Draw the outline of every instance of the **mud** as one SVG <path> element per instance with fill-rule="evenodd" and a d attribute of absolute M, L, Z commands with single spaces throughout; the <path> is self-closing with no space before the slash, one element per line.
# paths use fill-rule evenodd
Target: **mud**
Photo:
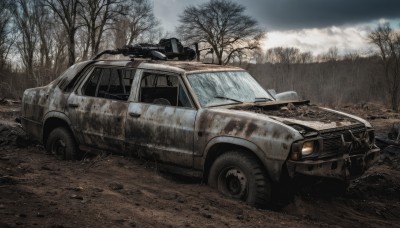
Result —
<path fill-rule="evenodd" d="M 155 163 L 139 159 L 102 154 L 98 155 L 86 155 L 82 161 L 60 161 L 47 154 L 42 146 L 34 142 L 23 148 L 18 147 L 16 143 L 18 125 L 13 122 L 14 116 L 1 114 L 0 153 L 0 227 L 333 227 L 399 227 L 400 221 L 400 151 L 384 152 L 381 160 L 361 177 L 351 182 L 349 188 L 345 189 L 341 184 L 334 181 L 303 177 L 297 177 L 290 187 L 293 191 L 284 204 L 267 209 L 257 209 L 240 202 L 225 197 L 202 183 L 201 179 L 190 179 L 160 172 Z M 397 119 L 375 119 L 371 124 L 378 126 L 379 133 L 385 134 L 385 130 Z M 0 113 L 9 113 L 8 109 L 19 108 L 0 105 Z"/>

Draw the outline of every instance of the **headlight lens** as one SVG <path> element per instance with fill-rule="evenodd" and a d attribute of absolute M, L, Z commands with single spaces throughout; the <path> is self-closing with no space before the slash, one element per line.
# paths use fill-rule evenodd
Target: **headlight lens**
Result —
<path fill-rule="evenodd" d="M 301 153 L 304 157 L 305 156 L 312 154 L 314 150 L 314 141 L 306 141 L 308 142 L 304 142 L 302 148 Z"/>
<path fill-rule="evenodd" d="M 317 155 L 320 143 L 322 143 L 322 139 L 320 138 L 317 138 L 313 139 L 309 139 L 309 141 L 301 141 L 293 143 L 292 145 L 290 157 L 291 160 L 297 161 L 301 160 L 304 156 L 306 157 L 313 154 L 315 151 L 315 155 Z"/>

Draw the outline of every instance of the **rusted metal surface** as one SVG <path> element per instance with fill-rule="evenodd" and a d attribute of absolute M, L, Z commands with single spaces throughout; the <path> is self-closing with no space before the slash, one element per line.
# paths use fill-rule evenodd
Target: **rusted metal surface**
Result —
<path fill-rule="evenodd" d="M 222 143 L 216 139 L 220 137 L 226 138 L 221 142 L 227 142 L 250 149 L 246 142 L 253 144 L 258 149 L 253 151 L 261 161 L 262 161 L 271 177 L 275 180 L 279 178 L 282 165 L 287 158 L 290 151 L 291 144 L 295 141 L 303 138 L 297 131 L 277 121 L 273 120 L 262 114 L 252 113 L 224 108 L 211 108 L 207 109 L 199 110 L 196 125 L 195 141 L 194 154 L 196 156 L 204 157 L 208 155 L 206 147 L 210 148 L 212 143 Z"/>
<path fill-rule="evenodd" d="M 43 126 L 46 120 L 45 117 L 51 117 L 51 112 L 60 113 L 64 113 L 67 99 L 69 94 L 62 91 L 59 86 L 65 82 L 70 81 L 88 65 L 94 62 L 92 61 L 88 61 L 79 63 L 72 66 L 59 77 L 46 86 L 42 87 L 28 89 L 24 91 L 22 102 L 21 115 L 21 123 L 26 132 L 38 140 L 43 141 Z"/>
<path fill-rule="evenodd" d="M 74 107 L 69 107 L 69 116 L 71 120 L 71 126 L 76 132 L 80 132 L 83 138 L 83 144 L 90 146 L 97 147 L 100 149 L 109 150 L 115 152 L 120 152 L 124 150 L 125 133 L 124 129 L 126 120 L 126 114 L 128 106 L 128 102 L 124 102 L 94 97 L 80 96 L 73 93 L 69 96 L 68 105 L 75 104 L 78 106 Z"/>
<path fill-rule="evenodd" d="M 375 147 L 367 151 L 367 153 L 360 155 L 353 155 L 345 154 L 339 157 L 329 159 L 319 160 L 314 161 L 310 160 L 301 162 L 293 161 L 288 160 L 287 165 L 289 176 L 294 177 L 296 173 L 306 174 L 306 175 L 326 177 L 334 178 L 338 179 L 345 180 L 359 176 L 379 159 L 380 152 L 379 148 Z"/>
<path fill-rule="evenodd" d="M 288 118 L 294 118 L 300 120 L 308 121 L 313 120 L 313 121 L 317 120 L 321 122 L 331 123 L 332 122 L 344 122 L 355 123 L 355 120 L 342 115 L 325 110 L 318 107 L 314 105 L 307 105 L 309 104 L 301 105 L 295 105 L 291 103 L 286 104 L 279 107 L 275 106 L 271 108 L 271 106 L 267 104 L 263 106 L 252 106 L 242 109 L 247 110 L 259 113 L 263 113 L 268 115 L 273 116 Z"/>
<path fill-rule="evenodd" d="M 134 153 L 137 148 L 145 149 L 145 154 L 140 154 L 140 156 L 150 157 L 157 160 L 190 168 L 193 166 L 194 125 L 197 111 L 193 109 L 159 105 L 133 102 L 129 104 L 127 121 L 126 126 L 126 140 L 129 153 Z"/>
<path fill-rule="evenodd" d="M 187 73 L 192 72 L 190 73 L 204 71 L 208 72 L 213 71 L 224 71 L 228 70 L 230 71 L 235 70 L 239 70 L 243 71 L 243 69 L 237 67 L 221 65 L 207 64 L 200 63 L 196 62 L 174 61 L 146 61 L 145 63 L 140 66 L 147 69 L 154 67 L 158 69 L 165 67 L 175 68 L 175 72 L 178 69 L 183 71 Z"/>
<path fill-rule="evenodd" d="M 346 115 L 334 112 L 318 107 L 314 105 L 304 104 L 294 105 L 297 103 L 285 102 L 270 102 L 263 105 L 249 105 L 234 107 L 234 109 L 249 111 L 257 113 L 261 113 L 267 115 L 276 120 L 281 122 L 294 124 L 298 124 L 310 127 L 319 130 L 337 128 L 337 127 L 354 125 L 360 122 Z"/>
<path fill-rule="evenodd" d="M 102 60 L 97 62 L 96 64 L 101 65 L 107 65 L 111 66 L 122 67 L 126 66 L 129 67 L 133 67 L 143 69 L 156 70 L 183 74 L 184 73 L 202 72 L 219 71 L 229 71 L 238 70 L 243 71 L 243 69 L 237 67 L 220 65 L 206 64 L 194 62 L 176 61 L 165 61 L 149 60 L 135 59 L 134 61 L 118 60 Z"/>
<path fill-rule="evenodd" d="M 194 72 L 243 71 L 241 68 L 184 62 L 165 62 L 140 60 L 138 61 L 108 61 L 88 62 L 76 66 L 65 75 L 44 87 L 29 89 L 24 92 L 22 112 L 22 124 L 26 131 L 41 141 L 45 140 L 47 121 L 57 119 L 69 126 L 81 148 L 85 147 L 150 158 L 171 165 L 194 170 L 197 174 L 206 170 L 210 158 L 215 159 L 214 154 L 219 154 L 234 146 L 247 149 L 248 153 L 253 153 L 264 166 L 272 180 L 279 181 L 283 168 L 287 167 L 292 176 L 297 173 L 340 178 L 347 178 L 346 172 L 351 168 L 351 160 L 360 161 L 363 171 L 376 160 L 379 149 L 373 148 L 373 142 L 367 142 L 371 125 L 360 118 L 336 111 L 308 105 L 307 102 L 295 102 L 275 101 L 230 105 L 206 108 L 202 108 L 185 76 Z M 70 80 L 84 68 L 91 64 L 90 68 L 103 67 L 135 68 L 136 72 L 131 87 L 129 97 L 126 101 L 87 96 L 83 95 L 82 91 L 93 70 L 87 70 L 68 93 L 60 88 L 64 80 Z M 178 76 L 194 107 L 190 108 L 140 102 L 140 87 L 142 74 L 146 70 L 162 72 Z M 321 142 L 313 160 L 304 159 L 293 161 L 289 159 L 293 143 L 311 139 L 317 137 Z M 333 152 L 323 157 L 324 147 L 333 146 Z M 353 145 L 357 145 L 357 153 L 353 154 L 346 149 Z M 331 141 L 327 135 L 331 131 L 340 133 L 334 135 L 336 141 Z M 356 126 L 362 126 L 362 133 L 353 131 Z M 348 131 L 355 137 L 349 138 Z M 344 139 L 337 142 L 337 136 Z"/>

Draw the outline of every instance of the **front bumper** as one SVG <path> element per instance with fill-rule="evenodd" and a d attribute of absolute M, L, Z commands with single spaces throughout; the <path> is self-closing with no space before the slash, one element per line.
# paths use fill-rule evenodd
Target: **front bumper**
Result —
<path fill-rule="evenodd" d="M 379 159 L 380 152 L 379 148 L 375 146 L 374 148 L 370 149 L 367 153 L 354 155 L 344 154 L 339 157 L 332 158 L 323 160 L 312 160 L 296 161 L 288 160 L 287 163 L 288 172 L 290 177 L 293 177 L 297 174 L 303 174 L 312 176 L 316 176 L 334 178 L 344 180 L 346 180 L 360 176 Z"/>

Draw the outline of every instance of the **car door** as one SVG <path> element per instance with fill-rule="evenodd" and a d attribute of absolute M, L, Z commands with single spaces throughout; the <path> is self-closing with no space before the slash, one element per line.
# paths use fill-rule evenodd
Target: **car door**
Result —
<path fill-rule="evenodd" d="M 135 71 L 131 69 L 124 69 L 101 67 L 96 67 L 91 72 L 79 88 L 71 94 L 68 100 L 68 107 L 70 114 L 73 127 L 77 130 L 85 145 L 100 149 L 123 153 L 124 150 L 125 132 L 125 126 L 127 111 L 129 103 L 127 102 L 130 92 L 130 87 Z"/>
<path fill-rule="evenodd" d="M 193 163 L 194 124 L 197 111 L 191 102 L 184 87 L 179 75 L 162 72 L 147 71 L 143 71 L 138 82 L 138 87 L 136 93 L 136 102 L 133 101 L 129 103 L 127 120 L 126 121 L 126 139 L 128 151 L 132 153 L 166 163 L 177 165 L 184 167 L 192 167 Z"/>

